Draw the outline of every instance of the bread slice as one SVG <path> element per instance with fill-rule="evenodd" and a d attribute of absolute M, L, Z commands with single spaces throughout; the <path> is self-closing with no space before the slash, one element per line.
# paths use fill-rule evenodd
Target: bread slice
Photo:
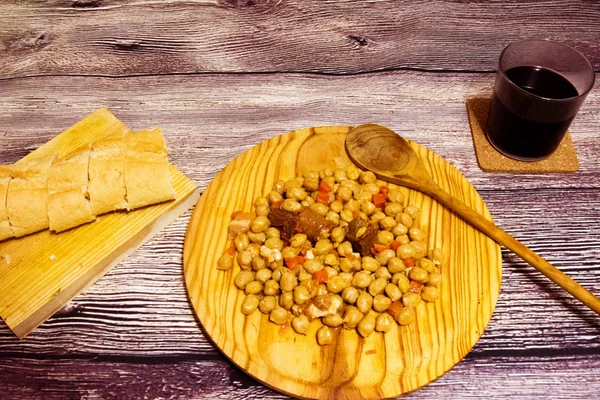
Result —
<path fill-rule="evenodd" d="M 51 167 L 48 178 L 48 216 L 50 231 L 59 232 L 93 221 L 95 217 L 91 210 L 88 198 L 88 166 L 91 149 L 89 145 L 78 149 L 61 159 L 54 162 Z"/>
<path fill-rule="evenodd" d="M 94 215 L 99 215 L 117 210 L 127 209 L 125 182 L 124 179 L 124 135 L 117 136 L 111 136 L 93 143 L 88 172 L 89 176 L 88 190 L 91 210 Z"/>
<path fill-rule="evenodd" d="M 11 229 L 6 208 L 7 193 L 9 184 L 11 179 L 11 165 L 4 165 L 0 167 L 0 240 L 3 240 L 14 237 L 14 235 Z"/>
<path fill-rule="evenodd" d="M 11 173 L 12 179 L 9 184 L 7 193 L 6 204 L 6 209 L 9 222 L 15 237 L 19 237 L 48 228 L 49 224 L 47 210 L 48 212 L 47 202 L 48 198 L 47 181 L 50 167 L 55 157 L 51 156 L 40 159 L 31 161 L 25 161 L 14 164 Z"/>
<path fill-rule="evenodd" d="M 148 205 L 175 199 L 176 194 L 172 185 L 166 146 L 160 127 L 152 130 L 145 130 L 133 133 L 125 137 L 125 181 L 127 204 L 128 211 Z"/>

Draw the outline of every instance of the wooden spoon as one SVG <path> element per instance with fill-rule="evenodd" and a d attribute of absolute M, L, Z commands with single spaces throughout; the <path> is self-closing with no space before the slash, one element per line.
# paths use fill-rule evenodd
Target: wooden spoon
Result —
<path fill-rule="evenodd" d="M 566 291 L 600 315 L 600 299 L 584 288 L 568 276 L 488 220 L 483 217 L 456 198 L 446 192 L 436 184 L 426 170 L 418 155 L 412 150 L 407 141 L 388 128 L 375 124 L 365 124 L 356 127 L 351 130 L 346 138 L 345 145 L 348 155 L 352 161 L 362 168 L 372 171 L 379 179 L 413 189 L 422 192 L 450 209 L 466 221 L 494 240 L 512 251 Z"/>

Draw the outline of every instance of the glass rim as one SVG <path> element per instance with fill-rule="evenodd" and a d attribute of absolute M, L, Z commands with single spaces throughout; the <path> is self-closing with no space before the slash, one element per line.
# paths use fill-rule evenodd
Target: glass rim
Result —
<path fill-rule="evenodd" d="M 595 82 L 595 71 L 589 60 L 579 51 L 563 43 L 548 39 L 525 39 L 516 41 L 509 44 L 504 48 L 499 57 L 498 70 L 510 85 L 529 97 L 536 99 L 540 99 L 545 101 L 561 103 L 562 102 L 568 102 L 586 96 L 594 86 Z M 541 96 L 533 94 L 523 89 L 513 82 L 506 74 L 502 67 L 502 60 L 504 55 L 511 46 L 527 42 L 538 42 L 550 43 L 554 45 L 560 46 L 580 56 L 589 68 L 591 72 L 591 81 L 587 88 L 576 96 L 558 99 Z"/>

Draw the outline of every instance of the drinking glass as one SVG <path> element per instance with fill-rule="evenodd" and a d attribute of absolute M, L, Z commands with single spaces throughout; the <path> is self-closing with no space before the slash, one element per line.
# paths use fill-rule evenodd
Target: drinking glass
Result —
<path fill-rule="evenodd" d="M 507 46 L 500 55 L 486 131 L 487 138 L 497 150 L 507 156 L 522 161 L 533 161 L 543 159 L 551 155 L 557 148 L 584 100 L 594 84 L 595 76 L 593 68 L 590 63 L 581 53 L 566 45 L 549 40 L 531 39 L 513 43 Z"/>

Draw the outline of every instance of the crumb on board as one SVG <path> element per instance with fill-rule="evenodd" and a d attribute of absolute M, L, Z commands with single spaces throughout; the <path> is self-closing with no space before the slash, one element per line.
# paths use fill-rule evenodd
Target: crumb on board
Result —
<path fill-rule="evenodd" d="M 11 263 L 12 260 L 10 255 L 8 254 L 4 254 L 3 256 L 4 260 L 7 265 Z"/>
<path fill-rule="evenodd" d="M 50 261 L 51 260 L 55 260 L 56 258 L 57 257 L 53 254 L 49 256 Z"/>

